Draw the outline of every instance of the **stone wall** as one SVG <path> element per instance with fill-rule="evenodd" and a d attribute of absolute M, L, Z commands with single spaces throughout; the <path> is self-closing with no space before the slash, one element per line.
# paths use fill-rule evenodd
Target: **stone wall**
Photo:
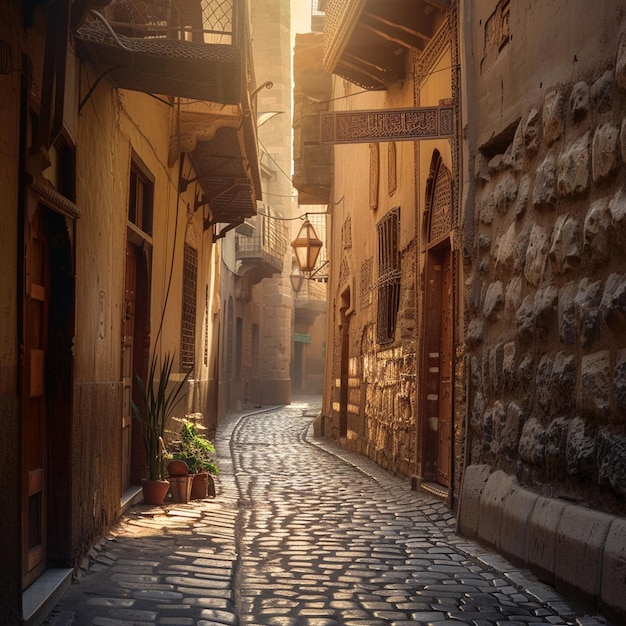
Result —
<path fill-rule="evenodd" d="M 417 435 L 416 424 L 416 398 L 415 285 L 415 275 L 411 272 L 404 272 L 402 277 L 400 303 L 397 317 L 396 340 L 391 346 L 379 345 L 376 340 L 376 326 L 372 319 L 376 315 L 375 296 L 373 305 L 370 299 L 359 298 L 350 322 L 350 346 L 347 437 L 346 446 L 363 454 L 390 472 L 407 476 L 415 473 Z M 402 267 L 411 267 L 415 261 L 413 245 L 402 254 Z M 339 384 L 339 362 L 335 362 L 335 413 L 338 414 Z M 335 355 L 340 355 L 340 337 L 336 335 Z"/>
<path fill-rule="evenodd" d="M 624 183 L 626 156 L 626 38 L 614 43 L 614 62 L 582 80 L 571 78 L 544 89 L 542 98 L 522 112 L 518 124 L 484 147 L 477 162 L 476 233 L 473 264 L 466 299 L 469 315 L 466 340 L 470 355 L 471 396 L 470 401 L 469 464 L 486 464 L 512 475 L 536 492 L 623 515 L 626 511 L 626 190 Z"/>

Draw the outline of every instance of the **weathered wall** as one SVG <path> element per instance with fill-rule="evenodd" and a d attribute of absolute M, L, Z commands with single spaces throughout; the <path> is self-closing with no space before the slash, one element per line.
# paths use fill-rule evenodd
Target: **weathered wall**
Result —
<path fill-rule="evenodd" d="M 602 3 L 590 13 L 584 1 L 542 3 L 510 2 L 507 22 L 499 19 L 505 3 L 479 2 L 472 13 L 476 114 L 474 129 L 478 148 L 472 263 L 466 282 L 468 315 L 467 342 L 470 354 L 470 403 L 469 464 L 501 470 L 536 494 L 624 516 L 626 488 L 626 366 L 626 242 L 623 185 L 625 156 L 626 58 L 622 34 L 626 22 L 624 2 Z M 555 565 L 557 587 L 573 587 L 599 596 L 599 587 L 586 585 Z M 553 531 L 568 534 L 557 515 Z M 483 533 L 482 539 L 495 544 L 499 538 Z"/>
<path fill-rule="evenodd" d="M 338 436 L 340 371 L 341 367 L 341 307 L 349 305 L 349 351 L 348 404 L 346 446 L 367 455 L 388 470 L 408 475 L 414 470 L 416 430 L 415 415 L 415 320 L 416 314 L 415 231 L 416 223 L 413 145 L 400 143 L 396 145 L 397 186 L 393 190 L 388 181 L 388 143 L 378 145 L 379 164 L 374 184 L 378 187 L 378 208 L 370 209 L 370 147 L 367 143 L 335 147 L 335 180 L 332 231 L 329 296 L 333 301 L 329 314 L 329 325 L 333 335 L 327 346 L 331 386 L 325 389 L 332 402 L 324 417 L 326 435 Z M 399 248 L 402 272 L 399 309 L 394 343 L 386 345 L 376 343 L 377 280 L 378 248 L 376 223 L 393 207 L 400 207 Z M 410 84 L 393 86 L 387 93 L 363 93 L 354 85 L 335 79 L 334 97 L 350 96 L 337 101 L 337 106 L 348 110 L 413 106 L 413 92 Z"/>
<path fill-rule="evenodd" d="M 552 494 L 586 502 L 601 508 L 623 510 L 626 489 L 626 426 L 623 395 L 626 336 L 624 327 L 626 279 L 625 239 L 623 229 L 623 113 L 626 96 L 622 49 L 615 32 L 606 32 L 607 44 L 604 57 L 595 59 L 595 70 L 583 75 L 564 65 L 558 83 L 545 85 L 523 111 L 514 133 L 496 149 L 483 148 L 476 199 L 477 239 L 468 300 L 471 311 L 467 341 L 473 346 L 471 371 L 473 392 L 471 451 L 473 462 L 486 462 L 518 475 L 522 481 Z M 520 94 L 536 77 L 523 72 L 507 91 L 507 99 Z M 581 55 L 574 31 L 563 57 Z M 512 11 L 510 24 L 514 35 L 525 27 L 520 15 Z M 480 130 L 492 121 L 478 117 Z M 595 22 L 595 27 L 604 29 L 604 22 Z"/>
<path fill-rule="evenodd" d="M 80 554 L 102 535 L 119 513 L 121 476 L 120 471 L 122 396 L 121 349 L 130 167 L 135 154 L 154 177 L 153 235 L 151 252 L 150 327 L 152 350 L 175 353 L 173 379 L 181 377 L 180 354 L 184 238 L 197 249 L 198 257 L 196 327 L 196 368 L 194 372 L 194 396 L 176 406 L 175 415 L 181 417 L 188 412 L 201 412 L 209 408 L 203 395 L 208 393 L 209 362 L 204 363 L 204 340 L 206 333 L 212 340 L 212 314 L 207 324 L 205 286 L 213 282 L 211 233 L 203 234 L 201 213 L 192 210 L 197 189 L 193 184 L 178 198 L 178 162 L 171 168 L 167 164 L 172 108 L 145 94 L 117 90 L 103 80 L 83 109 L 78 138 L 77 196 L 82 215 L 76 226 L 76 303 L 74 453 L 75 470 L 73 520 L 76 551 Z M 190 164 L 186 163 L 184 174 L 193 179 Z"/>

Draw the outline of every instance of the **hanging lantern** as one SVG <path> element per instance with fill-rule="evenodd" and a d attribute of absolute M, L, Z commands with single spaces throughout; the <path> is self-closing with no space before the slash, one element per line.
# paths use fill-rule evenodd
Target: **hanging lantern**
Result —
<path fill-rule="evenodd" d="M 290 281 L 293 289 L 296 294 L 299 292 L 302 287 L 303 283 L 305 279 L 300 270 L 296 265 L 293 269 L 289 276 Z"/>
<path fill-rule="evenodd" d="M 313 226 L 306 217 L 296 238 L 292 243 L 298 266 L 301 272 L 306 275 L 314 270 L 323 242 L 318 238 Z"/>

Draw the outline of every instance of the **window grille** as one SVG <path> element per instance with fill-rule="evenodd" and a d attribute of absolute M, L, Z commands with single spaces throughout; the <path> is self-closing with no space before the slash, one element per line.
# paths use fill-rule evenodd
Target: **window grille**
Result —
<path fill-rule="evenodd" d="M 440 162 L 437 172 L 434 184 L 432 197 L 431 220 L 429 232 L 429 240 L 433 241 L 446 234 L 451 230 L 452 220 L 452 179 L 450 171 Z"/>
<path fill-rule="evenodd" d="M 198 262 L 197 251 L 185 242 L 184 249 L 183 278 L 182 313 L 181 344 L 181 362 L 182 368 L 186 370 L 194 367 L 195 363 L 196 316 L 196 304 L 197 274 Z"/>
<path fill-rule="evenodd" d="M 344 249 L 348 249 L 352 248 L 352 234 L 351 217 L 348 217 L 344 223 L 342 229 L 342 240 Z"/>
<path fill-rule="evenodd" d="M 374 261 L 373 257 L 370 257 L 364 261 L 361 267 L 360 286 L 360 304 L 362 309 L 372 304 L 373 278 L 373 273 Z"/>
<path fill-rule="evenodd" d="M 400 295 L 400 260 L 398 247 L 400 208 L 396 207 L 387 213 L 377 224 L 378 244 L 378 283 L 377 340 L 379 344 L 387 344 L 394 341 L 395 332 Z"/>

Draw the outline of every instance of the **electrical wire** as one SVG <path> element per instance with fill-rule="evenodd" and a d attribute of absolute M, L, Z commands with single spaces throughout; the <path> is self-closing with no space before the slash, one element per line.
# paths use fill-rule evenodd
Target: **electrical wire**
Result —
<path fill-rule="evenodd" d="M 328 214 L 326 212 L 316 213 L 305 213 L 305 214 L 293 217 L 286 217 L 270 215 L 270 214 L 259 211 L 258 210 L 257 215 L 280 221 L 287 221 L 304 220 L 307 215 L 319 214 L 324 215 Z"/>
<path fill-rule="evenodd" d="M 271 160 L 276 166 L 281 173 L 290 181 L 290 184 L 292 182 L 292 178 L 290 174 L 287 174 L 277 161 L 275 160 L 263 143 L 260 139 L 258 141 L 261 146 Z"/>

